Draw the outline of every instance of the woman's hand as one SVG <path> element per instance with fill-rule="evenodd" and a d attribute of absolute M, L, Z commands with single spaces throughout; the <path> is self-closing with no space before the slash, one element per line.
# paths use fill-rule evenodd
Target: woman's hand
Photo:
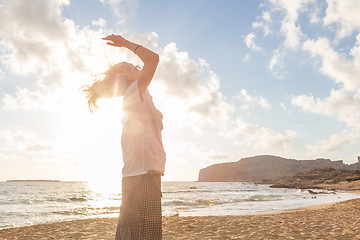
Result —
<path fill-rule="evenodd" d="M 128 43 L 128 40 L 127 40 L 120 35 L 116 35 L 112 34 L 110 35 L 109 35 L 101 39 L 108 41 L 110 41 L 106 43 L 106 44 L 117 47 L 126 47 Z"/>

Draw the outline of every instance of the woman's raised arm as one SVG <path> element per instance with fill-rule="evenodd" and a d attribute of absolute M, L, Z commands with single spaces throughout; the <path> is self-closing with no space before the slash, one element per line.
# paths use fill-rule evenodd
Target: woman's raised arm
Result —
<path fill-rule="evenodd" d="M 113 34 L 101 39 L 108 41 L 107 44 L 113 46 L 120 47 L 124 47 L 134 52 L 142 61 L 144 65 L 137 80 L 138 84 L 139 94 L 141 95 L 146 89 L 152 80 L 156 70 L 159 60 L 159 55 L 152 51 L 140 45 L 127 40 L 120 35 L 115 35 Z"/>

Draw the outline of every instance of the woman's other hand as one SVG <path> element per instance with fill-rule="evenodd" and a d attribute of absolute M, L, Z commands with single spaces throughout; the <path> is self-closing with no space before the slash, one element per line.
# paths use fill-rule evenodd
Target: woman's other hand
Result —
<path fill-rule="evenodd" d="M 117 47 L 125 47 L 128 42 L 128 40 L 127 40 L 120 35 L 116 35 L 113 34 L 109 35 L 101 39 L 108 41 L 106 44 Z"/>

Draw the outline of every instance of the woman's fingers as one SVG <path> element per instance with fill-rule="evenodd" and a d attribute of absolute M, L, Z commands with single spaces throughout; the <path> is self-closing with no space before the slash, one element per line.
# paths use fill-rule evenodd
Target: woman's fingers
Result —
<path fill-rule="evenodd" d="M 111 41 L 106 43 L 108 45 L 115 46 L 114 42 L 113 35 L 108 35 L 110 36 L 107 36 L 103 38 L 102 39 L 102 40 L 109 41 Z"/>
<path fill-rule="evenodd" d="M 102 40 L 111 41 L 106 44 L 113 46 L 122 47 L 124 43 L 125 39 L 120 35 L 116 35 L 112 34 L 107 36 L 103 38 L 102 39 Z"/>
<path fill-rule="evenodd" d="M 114 38 L 112 37 L 114 36 L 111 35 L 107 36 L 101 39 L 106 40 L 110 40 Z"/>
<path fill-rule="evenodd" d="M 110 35 L 109 35 L 101 39 L 107 40 L 110 39 L 113 39 L 117 37 L 117 35 L 112 34 Z"/>

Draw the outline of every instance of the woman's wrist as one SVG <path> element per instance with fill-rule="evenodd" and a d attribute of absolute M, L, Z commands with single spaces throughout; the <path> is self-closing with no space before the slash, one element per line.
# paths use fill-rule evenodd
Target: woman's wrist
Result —
<path fill-rule="evenodd" d="M 128 48 L 129 50 L 134 51 L 137 46 L 139 45 L 135 43 L 128 40 L 126 40 L 125 44 L 124 42 L 124 47 Z"/>
<path fill-rule="evenodd" d="M 129 48 L 131 44 L 132 43 L 128 40 L 125 40 L 123 47 L 124 45 L 124 47 Z"/>
<path fill-rule="evenodd" d="M 136 53 L 136 51 L 141 47 L 143 46 L 139 44 L 139 45 L 136 46 L 134 50 L 133 51 L 135 55 Z"/>

